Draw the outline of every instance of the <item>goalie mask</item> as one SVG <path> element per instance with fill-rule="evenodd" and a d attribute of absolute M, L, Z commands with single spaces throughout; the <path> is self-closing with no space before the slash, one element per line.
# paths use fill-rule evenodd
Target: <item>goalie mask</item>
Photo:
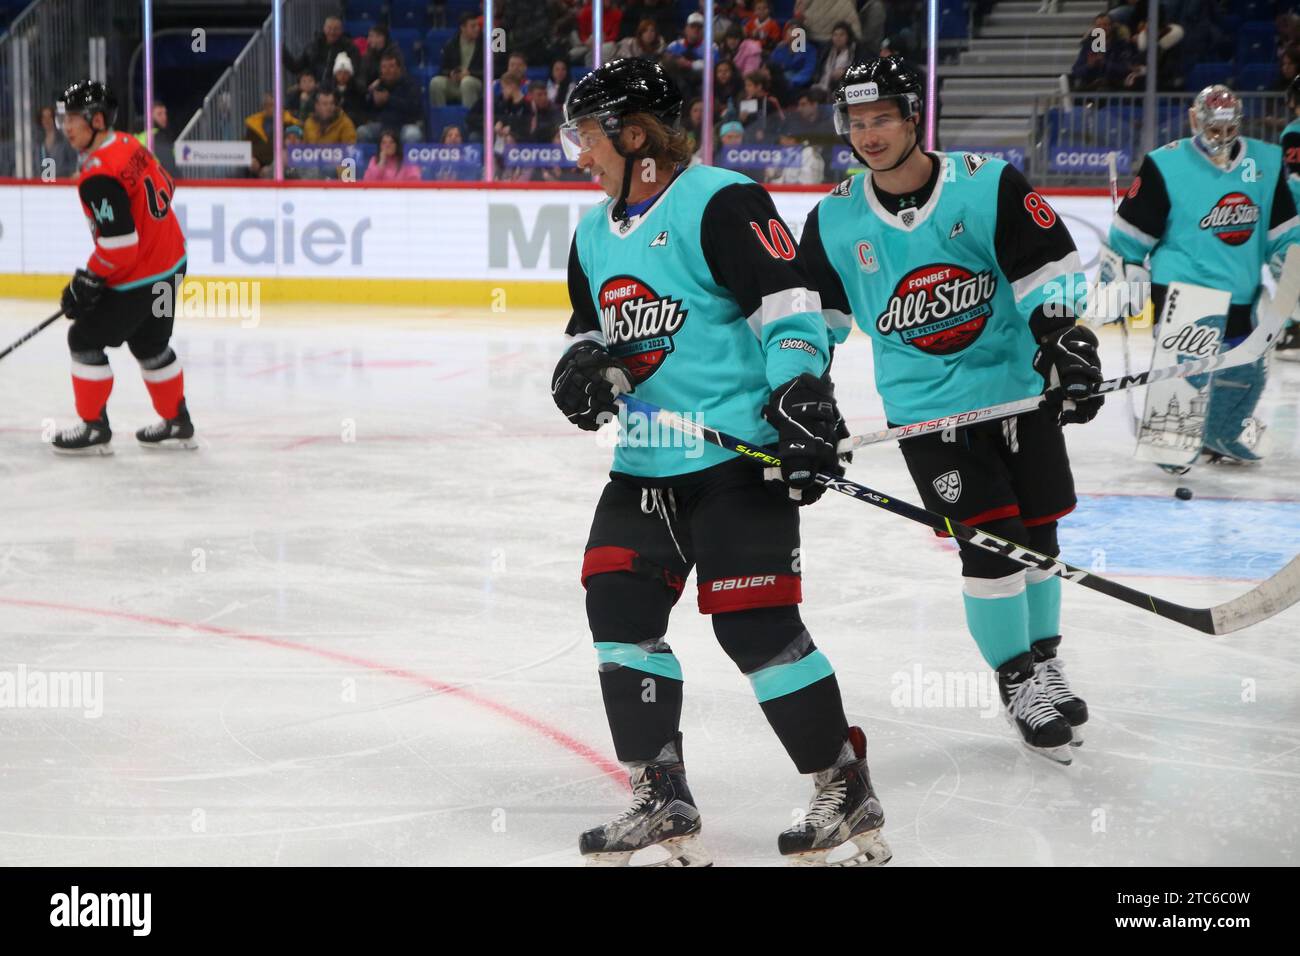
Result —
<path fill-rule="evenodd" d="M 1210 157 L 1217 159 L 1230 157 L 1239 135 L 1242 113 L 1241 101 L 1227 86 L 1216 84 L 1203 89 L 1197 96 L 1190 110 L 1190 119 L 1193 135 L 1198 146 Z"/>

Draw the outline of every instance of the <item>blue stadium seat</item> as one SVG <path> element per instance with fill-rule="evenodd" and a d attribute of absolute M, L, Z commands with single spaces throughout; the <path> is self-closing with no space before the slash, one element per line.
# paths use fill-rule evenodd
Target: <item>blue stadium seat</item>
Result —
<path fill-rule="evenodd" d="M 428 28 L 429 21 L 428 0 L 391 0 L 389 7 L 389 16 L 388 20 L 390 27 L 394 29 L 403 28 L 416 29 L 422 32 Z"/>
<path fill-rule="evenodd" d="M 1272 20 L 1275 15 L 1275 0 L 1237 0 L 1235 12 L 1248 20 Z"/>
<path fill-rule="evenodd" d="M 468 111 L 465 107 L 457 105 L 441 107 L 429 107 L 427 114 L 427 138 L 429 142 L 440 142 L 443 128 L 450 125 L 458 125 L 464 133 Z"/>
<path fill-rule="evenodd" d="M 423 46 L 421 41 L 422 31 L 406 28 L 391 30 L 391 37 L 393 41 L 401 50 L 404 62 L 410 67 L 420 63 L 420 56 Z"/>
<path fill-rule="evenodd" d="M 425 37 L 424 44 L 426 52 L 426 59 L 436 65 L 445 46 L 458 31 L 456 28 L 435 28 L 428 31 Z"/>
<path fill-rule="evenodd" d="M 526 69 L 526 77 L 528 81 L 546 81 L 550 73 L 550 66 L 531 66 Z"/>
<path fill-rule="evenodd" d="M 355 39 L 365 39 L 370 28 L 377 21 L 361 19 L 349 19 L 344 22 L 345 32 Z"/>
<path fill-rule="evenodd" d="M 1274 64 L 1261 63 L 1245 65 L 1239 69 L 1236 89 L 1240 92 L 1265 92 L 1272 89 L 1274 81 L 1278 74 L 1278 69 Z"/>
<path fill-rule="evenodd" d="M 1252 21 L 1244 23 L 1237 34 L 1236 61 L 1239 66 L 1254 63 L 1276 63 L 1277 32 L 1273 23 L 1269 21 Z"/>
<path fill-rule="evenodd" d="M 939 11 L 938 38 L 942 40 L 960 40 L 967 39 L 969 35 L 969 16 L 966 0 L 940 0 Z"/>
<path fill-rule="evenodd" d="M 383 21 L 384 0 L 348 0 L 346 7 L 345 20 L 365 20 L 369 22 Z"/>
<path fill-rule="evenodd" d="M 1206 62 L 1197 64 L 1188 71 L 1185 81 L 1185 89 L 1189 91 L 1198 91 L 1207 86 L 1217 83 L 1228 83 L 1230 86 L 1234 78 L 1233 64 L 1229 62 Z"/>

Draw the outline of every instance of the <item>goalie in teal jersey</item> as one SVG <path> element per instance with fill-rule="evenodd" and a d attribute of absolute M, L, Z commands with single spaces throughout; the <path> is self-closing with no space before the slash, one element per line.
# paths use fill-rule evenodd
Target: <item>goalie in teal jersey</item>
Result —
<path fill-rule="evenodd" d="M 814 503 L 824 489 L 812 480 L 817 471 L 842 474 L 835 443 L 845 431 L 828 377 L 829 344 L 817 294 L 811 291 L 795 244 L 764 188 L 735 172 L 690 163 L 690 142 L 678 127 L 682 98 L 657 62 L 625 58 L 604 65 L 577 82 L 568 96 L 560 141 L 580 168 L 598 177 L 609 198 L 582 217 L 574 237 L 567 274 L 573 313 L 551 387 L 556 405 L 575 426 L 592 431 L 618 412 L 617 395 L 634 391 L 648 402 L 778 447 L 781 463 L 766 488 L 763 469 L 713 446 L 686 447 L 627 415 L 609 481 L 596 507 L 581 571 L 604 703 L 618 759 L 629 769 L 634 802 L 623 814 L 580 835 L 580 852 L 592 863 L 627 866 L 639 850 L 666 865 L 702 865 L 709 861 L 699 845 L 700 815 L 685 779 L 680 726 L 683 686 L 682 668 L 665 639 L 669 617 L 694 567 L 699 611 L 709 615 L 719 644 L 749 679 L 762 711 L 799 772 L 813 775 L 814 799 L 802 823 L 779 834 L 778 851 L 797 862 L 877 865 L 891 856 L 880 834 L 884 817 L 868 773 L 865 735 L 847 722 L 835 674 L 800 618 L 799 506 Z"/>
<path fill-rule="evenodd" d="M 1088 396 L 1090 384 L 1101 380 L 1096 337 L 1074 321 L 1083 306 L 1084 276 L 1073 240 L 1049 204 L 1008 163 L 963 152 L 929 154 L 919 147 L 922 90 L 917 74 L 896 56 L 850 67 L 835 94 L 835 128 L 868 170 L 841 183 L 809 216 L 799 243 L 831 327 L 841 339 L 853 321 L 872 338 L 876 385 L 891 425 L 917 423 L 968 409 L 1035 396 L 1052 387 L 1072 398 L 1015 418 L 904 440 L 900 448 L 927 508 L 1051 556 L 1058 555 L 1057 522 L 1075 507 L 1074 487 L 1060 422 L 1086 422 L 1096 415 L 1103 399 Z M 985 661 L 996 670 L 1008 719 L 1032 751 L 1069 764 L 1069 745 L 1081 743 L 1088 706 L 1069 688 L 1060 656 L 1060 578 L 962 544 L 966 623 Z"/>
<path fill-rule="evenodd" d="M 1123 261 L 1124 274 L 1120 289 L 1141 290 L 1149 287 L 1154 316 L 1160 317 L 1170 283 L 1183 282 L 1229 292 L 1231 298 L 1226 320 L 1219 329 L 1225 349 L 1240 343 L 1251 331 L 1262 288 L 1262 268 L 1266 264 L 1279 276 L 1287 247 L 1300 241 L 1300 224 L 1280 147 L 1239 135 L 1242 113 L 1241 100 L 1225 86 L 1215 85 L 1200 91 L 1188 113 L 1193 134 L 1149 152 L 1118 208 L 1107 242 Z M 1206 460 L 1248 462 L 1260 460 L 1263 425 L 1254 415 L 1267 381 L 1267 358 L 1254 364 L 1216 374 L 1211 378 L 1202 439 Z M 1140 312 L 1145 301 L 1126 302 L 1125 315 Z"/>

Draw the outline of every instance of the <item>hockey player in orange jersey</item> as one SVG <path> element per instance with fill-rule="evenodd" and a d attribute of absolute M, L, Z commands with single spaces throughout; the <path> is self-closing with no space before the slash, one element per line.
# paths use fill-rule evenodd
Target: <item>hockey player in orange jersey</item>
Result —
<path fill-rule="evenodd" d="M 136 139 L 113 130 L 117 100 L 103 83 L 83 80 L 67 88 L 57 106 L 57 117 L 68 142 L 81 153 L 78 193 L 95 242 L 87 267 L 79 269 L 61 295 L 64 314 L 73 321 L 68 333 L 76 410 L 82 421 L 53 438 L 54 451 L 64 454 L 112 454 L 107 402 L 113 386 L 113 374 L 105 349 L 126 344 L 139 363 L 153 406 L 164 420 L 136 431 L 137 441 L 146 448 L 195 448 L 194 431 L 186 406 L 181 365 L 169 344 L 186 261 L 185 241 L 172 207 L 174 184 L 155 159 Z"/>

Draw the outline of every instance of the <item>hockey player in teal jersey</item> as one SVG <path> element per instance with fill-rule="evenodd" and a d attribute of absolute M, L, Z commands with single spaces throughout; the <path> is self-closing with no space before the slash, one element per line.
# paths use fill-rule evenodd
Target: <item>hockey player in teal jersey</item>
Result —
<path fill-rule="evenodd" d="M 1282 133 L 1281 144 L 1286 177 L 1295 204 L 1300 209 L 1300 74 L 1290 82 L 1286 96 L 1289 121 Z M 1300 306 L 1298 306 L 1276 347 L 1279 357 L 1293 361 L 1300 360 Z"/>
<path fill-rule="evenodd" d="M 1101 397 L 1085 399 L 1090 384 L 1101 379 L 1096 337 L 1074 322 L 1085 290 L 1081 264 L 1071 236 L 1050 206 L 1012 165 L 962 152 L 929 154 L 918 146 L 923 93 L 916 72 L 895 56 L 851 67 L 835 94 L 835 127 L 868 170 L 845 181 L 820 202 L 806 222 L 800 245 L 832 330 L 845 337 L 852 318 L 873 340 L 876 385 L 891 424 L 912 423 L 987 405 L 1035 396 L 1051 386 L 1078 397 L 1011 419 L 902 441 L 902 453 L 927 508 L 1053 556 L 1058 555 L 1057 521 L 1076 507 L 1073 483 L 1060 422 L 1088 422 L 1101 406 Z M 985 661 L 996 670 L 1007 716 L 1028 748 L 1068 764 L 1070 744 L 1080 744 L 1088 707 L 1066 683 L 1060 652 L 1060 579 L 962 544 L 966 623 Z"/>
<path fill-rule="evenodd" d="M 555 370 L 551 392 L 559 409 L 578 427 L 591 431 L 617 412 L 616 397 L 631 391 L 648 402 L 778 447 L 782 465 L 767 484 L 761 468 L 708 446 L 685 447 L 626 415 L 611 477 L 597 505 L 581 569 L 589 624 L 595 641 L 601 689 L 617 755 L 630 771 L 634 802 L 618 818 L 582 833 L 578 847 L 589 862 L 626 866 L 637 851 L 654 849 L 665 865 L 700 865 L 708 861 L 699 845 L 700 815 L 686 782 L 680 729 L 682 670 L 665 639 L 669 616 L 694 566 L 700 612 L 711 615 L 715 637 L 751 683 L 762 710 L 799 772 L 813 775 L 814 799 L 802 823 L 779 834 L 778 851 L 797 862 L 820 863 L 844 844 L 854 865 L 887 863 L 890 853 L 880 834 L 884 814 L 870 783 L 863 730 L 848 725 L 834 671 L 800 619 L 799 506 L 816 501 L 823 489 L 812 481 L 816 472 L 842 473 L 835 445 L 845 431 L 828 377 L 829 343 L 816 292 L 811 291 L 794 242 L 764 189 L 737 173 L 690 163 L 690 142 L 678 127 L 681 97 L 658 63 L 625 58 L 603 65 L 575 84 L 567 100 L 560 142 L 580 167 L 598 178 L 609 198 L 582 217 L 573 240 L 568 279 L 572 309 L 566 350 Z"/>
<path fill-rule="evenodd" d="M 1230 292 L 1230 307 L 1222 333 L 1223 347 L 1232 347 L 1250 334 L 1254 324 L 1253 310 L 1262 290 L 1261 269 L 1267 263 L 1278 273 L 1287 247 L 1300 241 L 1300 222 L 1279 146 L 1239 136 L 1242 111 L 1239 98 L 1222 84 L 1201 90 L 1189 111 L 1192 135 L 1149 152 L 1120 204 L 1109 233 L 1108 244 L 1124 262 L 1123 290 L 1149 287 L 1154 316 L 1160 316 L 1170 282 L 1185 282 Z M 1203 437 L 1207 460 L 1259 461 L 1258 438 L 1264 429 L 1254 413 L 1266 385 L 1267 358 L 1251 365 L 1213 375 Z M 1129 314 L 1141 311 L 1144 302 L 1127 302 Z"/>

